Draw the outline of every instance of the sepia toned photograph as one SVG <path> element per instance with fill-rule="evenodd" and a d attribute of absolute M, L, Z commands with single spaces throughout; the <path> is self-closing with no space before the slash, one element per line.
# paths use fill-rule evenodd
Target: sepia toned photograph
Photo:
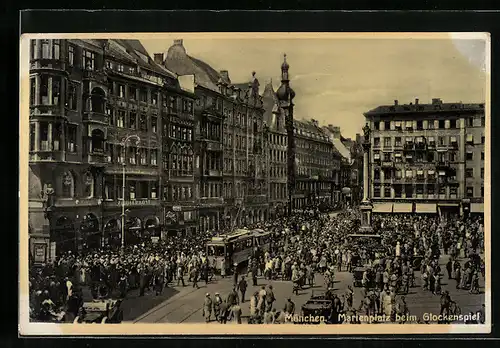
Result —
<path fill-rule="evenodd" d="M 21 41 L 20 188 L 19 332 L 23 335 L 248 334 L 488 333 L 491 329 L 490 198 L 490 39 L 487 33 L 177 33 L 139 34 L 24 34 Z"/>

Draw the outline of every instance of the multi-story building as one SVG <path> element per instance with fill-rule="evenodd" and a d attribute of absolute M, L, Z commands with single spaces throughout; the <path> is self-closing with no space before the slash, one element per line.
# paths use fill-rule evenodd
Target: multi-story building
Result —
<path fill-rule="evenodd" d="M 30 136 L 29 215 L 31 252 L 42 262 L 64 251 L 121 244 L 122 208 L 126 208 L 124 217 L 125 243 L 132 243 L 148 236 L 159 236 L 162 221 L 159 191 L 163 179 L 160 153 L 163 139 L 158 131 L 163 126 L 161 114 L 166 112 L 164 101 L 169 95 L 192 101 L 194 96 L 181 90 L 175 75 L 152 61 L 138 40 L 45 40 L 31 40 L 30 75 Z"/>
<path fill-rule="evenodd" d="M 340 127 L 336 127 L 331 124 L 322 128 L 329 138 L 329 141 L 333 144 L 334 154 L 334 183 L 333 202 L 336 203 L 341 202 L 345 204 L 347 202 L 352 205 L 354 204 L 356 195 L 359 190 L 359 185 L 358 176 L 363 174 L 359 173 L 358 144 L 350 139 L 342 136 Z M 361 154 L 361 167 L 362 165 L 362 152 Z"/>
<path fill-rule="evenodd" d="M 195 181 L 199 183 L 196 195 L 198 199 L 199 227 L 205 230 L 218 230 L 262 220 L 266 218 L 268 205 L 266 197 L 264 163 L 265 159 L 262 155 L 263 133 L 262 110 L 262 101 L 255 89 L 255 85 L 258 92 L 258 81 L 254 78 L 250 84 L 232 84 L 227 70 L 218 72 L 206 63 L 187 54 L 182 40 L 174 40 L 174 44 L 169 48 L 165 59 L 159 55 L 157 57 L 167 69 L 181 75 L 193 75 L 197 100 L 195 107 L 195 151 L 197 155 Z"/>
<path fill-rule="evenodd" d="M 430 213 L 438 213 L 444 216 L 471 212 L 480 214 L 483 210 L 484 190 L 484 134 L 485 119 L 484 104 L 444 103 L 439 99 L 433 99 L 431 104 L 420 104 L 417 98 L 414 104 L 400 105 L 396 99 L 393 105 L 380 106 L 366 113 L 365 116 L 371 130 L 370 176 L 371 180 L 370 190 L 372 201 L 388 203 L 375 205 L 374 212 L 380 211 Z"/>
<path fill-rule="evenodd" d="M 268 129 L 267 144 L 266 148 L 268 161 L 268 193 L 270 217 L 275 218 L 286 214 L 288 196 L 287 187 L 287 179 L 288 175 L 287 170 L 287 134 L 284 116 L 282 110 L 280 110 L 278 101 L 271 81 L 266 84 L 263 94 L 264 112 L 264 121 Z"/>
<path fill-rule="evenodd" d="M 333 171 L 334 163 L 334 154 L 333 145 L 330 141 L 328 136 L 319 125 L 317 120 L 294 120 L 294 132 L 296 148 L 296 177 L 294 197 L 293 197 L 295 209 L 303 209 L 313 204 L 318 204 L 324 202 L 330 204 L 332 201 L 332 194 L 334 187 L 334 175 Z"/>

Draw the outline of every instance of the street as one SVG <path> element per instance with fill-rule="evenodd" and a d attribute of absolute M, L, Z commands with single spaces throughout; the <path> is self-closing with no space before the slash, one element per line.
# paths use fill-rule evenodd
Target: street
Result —
<path fill-rule="evenodd" d="M 175 287 L 179 292 L 151 310 L 134 319 L 133 322 L 140 323 L 200 323 L 204 321 L 202 314 L 202 307 L 205 293 L 209 292 L 213 300 L 215 292 L 219 292 L 224 300 L 232 287 L 232 277 L 219 278 L 205 286 L 204 282 L 199 283 L 200 289 L 193 289 L 191 283 L 185 287 Z M 288 296 L 296 304 L 296 312 L 300 312 L 300 308 L 311 296 L 313 292 L 325 291 L 325 283 L 322 275 L 316 273 L 316 285 L 312 290 L 306 286 L 298 295 L 292 294 L 292 283 L 288 281 L 269 281 L 259 277 L 258 286 L 251 286 L 251 279 L 246 278 L 249 284 L 242 309 L 243 320 L 244 324 L 249 314 L 249 297 L 263 285 L 272 284 L 276 300 L 274 307 L 278 311 L 282 310 Z M 411 314 L 421 319 L 424 313 L 439 314 L 440 308 L 440 295 L 433 295 L 428 291 L 423 291 L 421 287 L 420 272 L 415 271 L 416 287 L 411 288 L 406 300 Z M 448 280 L 447 275 L 443 278 L 442 288 L 449 291 L 451 297 L 461 308 L 462 314 L 478 311 L 484 302 L 484 292 L 477 294 L 471 294 L 466 290 L 456 290 L 454 280 Z M 335 272 L 335 290 L 340 295 L 344 294 L 348 285 L 352 285 L 352 275 L 348 272 Z M 354 288 L 355 292 L 353 305 L 358 306 L 362 298 L 362 288 Z M 441 268 L 445 271 L 445 264 L 448 256 L 441 256 L 440 261 Z M 484 287 L 484 279 L 480 278 L 480 285 L 482 291 Z"/>

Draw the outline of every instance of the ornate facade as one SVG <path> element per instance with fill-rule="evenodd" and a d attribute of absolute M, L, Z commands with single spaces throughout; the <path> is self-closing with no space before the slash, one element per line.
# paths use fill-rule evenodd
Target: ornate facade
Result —
<path fill-rule="evenodd" d="M 160 188 L 168 179 L 162 171 L 161 154 L 163 139 L 159 130 L 170 125 L 162 117 L 172 112 L 166 102 L 171 95 L 182 103 L 192 103 L 194 95 L 181 89 L 175 75 L 152 61 L 140 43 L 134 40 L 32 40 L 30 66 L 30 155 L 29 200 L 30 246 L 36 260 L 45 260 L 63 252 L 109 245 L 121 245 L 121 221 L 125 221 L 125 243 L 132 243 L 151 236 L 158 236 L 163 219 L 160 201 Z M 126 209 L 122 220 L 122 203 Z M 124 167 L 126 180 L 122 180 Z"/>

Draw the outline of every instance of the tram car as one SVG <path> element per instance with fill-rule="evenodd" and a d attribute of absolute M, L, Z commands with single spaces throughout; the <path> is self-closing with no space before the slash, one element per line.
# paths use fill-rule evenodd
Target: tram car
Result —
<path fill-rule="evenodd" d="M 103 324 L 108 323 L 116 324 L 117 323 L 121 323 L 123 319 L 123 311 L 121 307 L 122 300 L 117 300 L 107 299 L 105 300 L 95 300 L 91 302 L 85 302 L 82 307 L 78 316 L 75 318 L 74 323 L 99 323 Z"/>

